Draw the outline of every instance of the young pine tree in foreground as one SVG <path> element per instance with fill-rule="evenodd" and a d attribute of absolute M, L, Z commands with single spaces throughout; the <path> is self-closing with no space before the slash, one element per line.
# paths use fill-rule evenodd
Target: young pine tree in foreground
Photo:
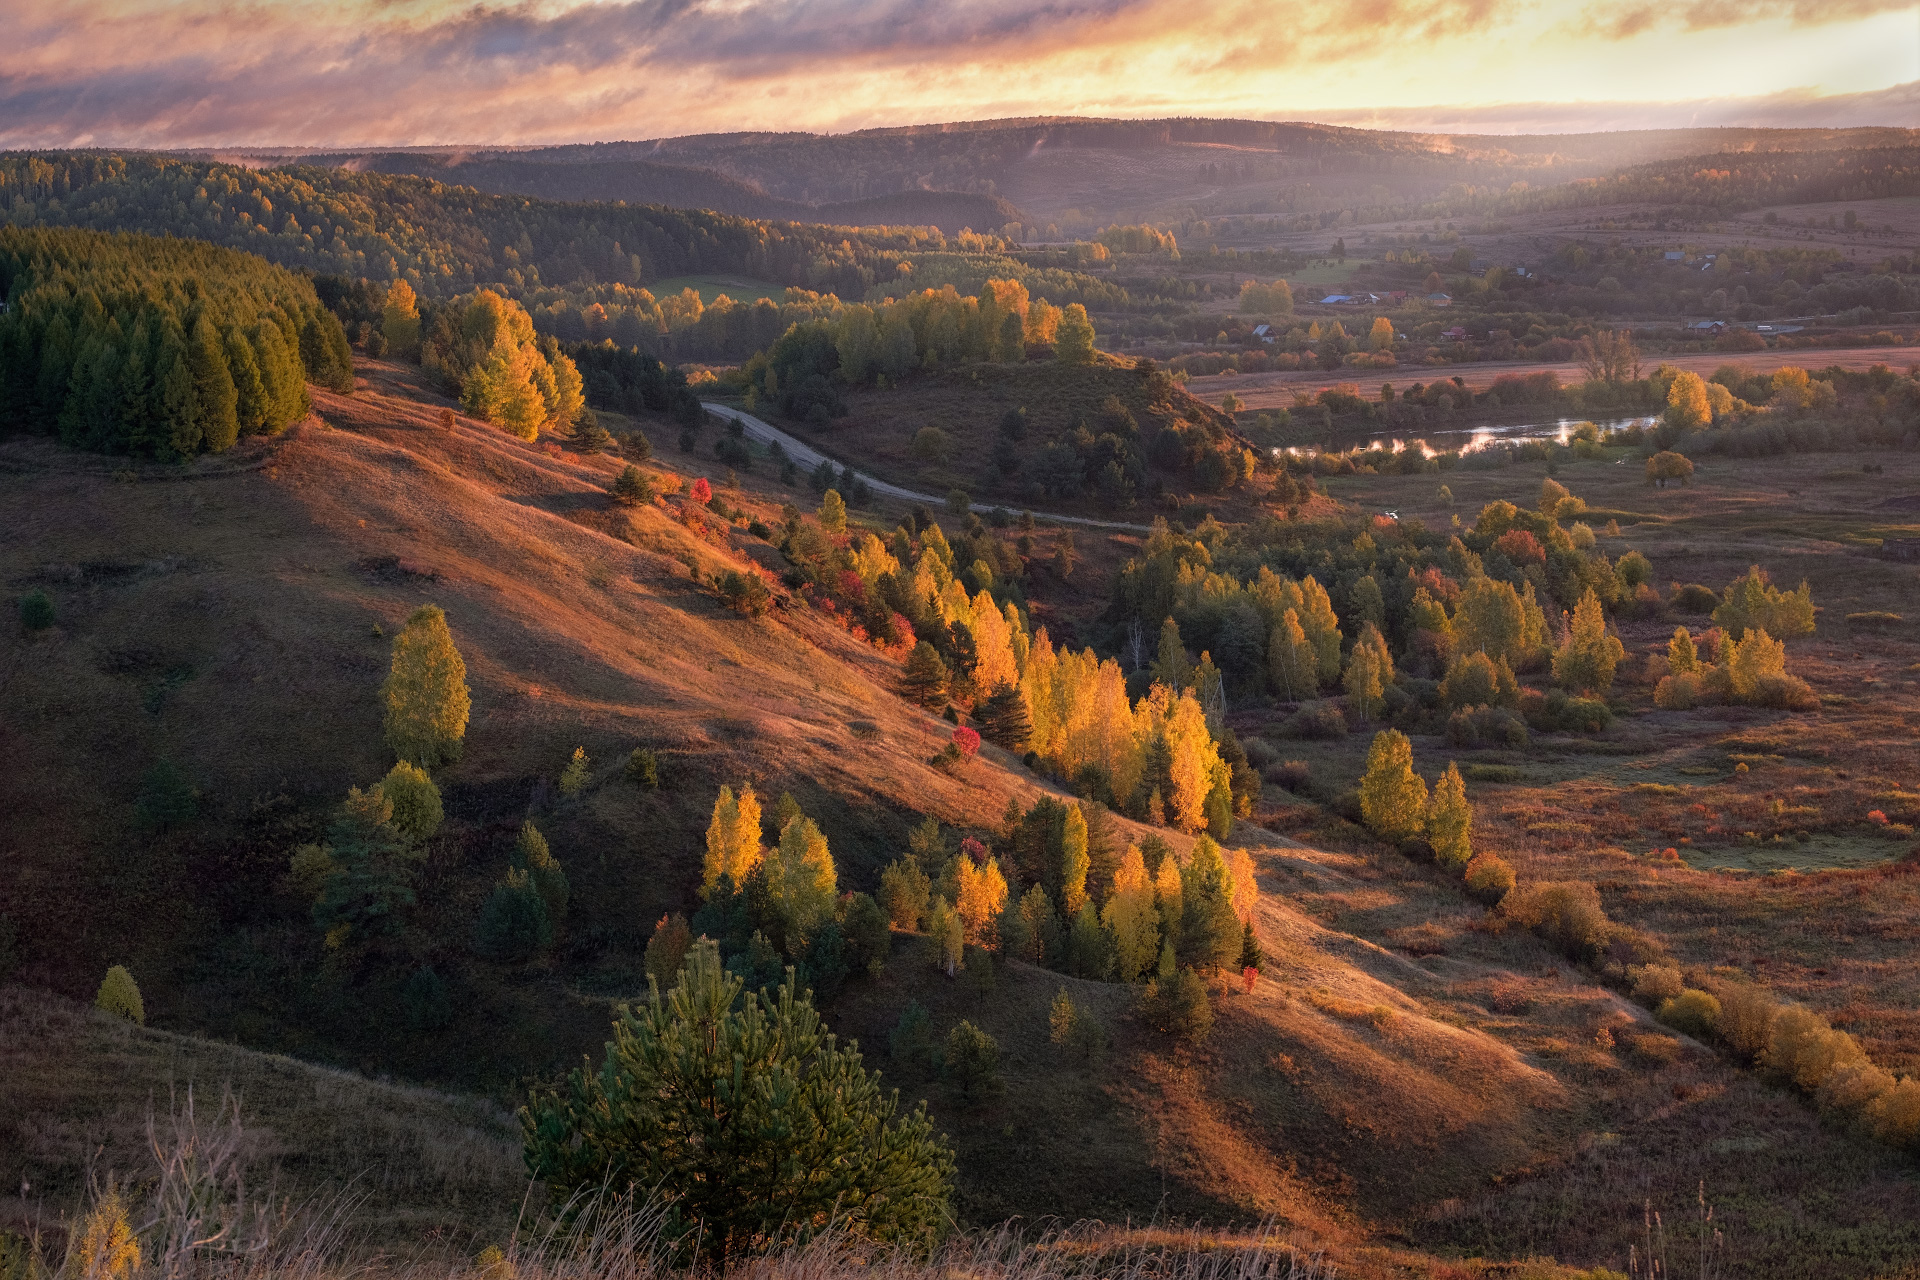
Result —
<path fill-rule="evenodd" d="M 529 1171 L 548 1185 L 557 1203 L 604 1186 L 615 1194 L 656 1198 L 664 1240 L 713 1267 L 830 1229 L 879 1244 L 926 1248 L 948 1223 L 955 1160 L 922 1108 L 902 1115 L 897 1092 L 885 1093 L 854 1050 L 827 1034 L 807 995 L 797 995 L 790 982 L 771 993 L 746 992 L 742 980 L 723 971 L 715 945 L 701 942 L 689 955 L 674 987 L 663 996 L 656 984 L 644 1005 L 621 1011 L 600 1072 L 575 1071 L 562 1089 L 536 1094 L 520 1114 Z"/>
<path fill-rule="evenodd" d="M 108 970 L 96 996 L 96 1007 L 107 1013 L 124 1018 L 138 1025 L 144 1025 L 145 1017 L 143 1000 L 138 987 L 129 970 L 120 965 L 114 965 Z"/>

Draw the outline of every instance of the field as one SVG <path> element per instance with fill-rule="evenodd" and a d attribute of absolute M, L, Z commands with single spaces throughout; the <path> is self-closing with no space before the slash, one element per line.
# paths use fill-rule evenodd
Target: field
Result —
<path fill-rule="evenodd" d="M 1187 391 L 1214 406 L 1229 392 L 1241 398 L 1245 410 L 1290 408 L 1297 393 L 1310 397 L 1327 388 L 1355 382 L 1374 394 L 1383 381 L 1403 389 L 1414 382 L 1447 381 L 1458 375 L 1470 390 L 1483 391 L 1501 374 L 1553 373 L 1564 386 L 1583 382 L 1586 376 L 1578 364 L 1490 362 L 1433 367 L 1407 365 L 1391 370 L 1354 370 L 1216 374 L 1190 379 Z M 1707 377 L 1727 364 L 1757 372 L 1770 372 L 1784 365 L 1823 369 L 1831 366 L 1858 371 L 1882 365 L 1899 372 L 1920 364 L 1920 344 L 1904 346 L 1770 352 L 1763 354 L 1694 353 L 1644 359 L 1647 371 L 1663 363 Z M 1364 310 L 1356 308 L 1355 316 L 1366 317 Z"/>

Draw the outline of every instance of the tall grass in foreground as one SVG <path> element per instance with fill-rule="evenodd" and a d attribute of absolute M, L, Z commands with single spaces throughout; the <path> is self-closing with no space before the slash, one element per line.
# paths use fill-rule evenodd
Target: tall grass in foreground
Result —
<path fill-rule="evenodd" d="M 1097 1222 L 1048 1227 L 1030 1235 L 1010 1226 L 954 1236 L 924 1255 L 833 1231 L 730 1261 L 721 1271 L 681 1265 L 686 1245 L 665 1233 L 667 1216 L 655 1202 L 599 1194 L 561 1205 L 535 1222 L 527 1208 L 511 1240 L 472 1257 L 397 1258 L 368 1249 L 355 1237 L 352 1189 L 325 1200 L 296 1206 L 249 1182 L 248 1167 L 257 1160 L 256 1133 L 242 1126 L 239 1099 L 227 1088 L 209 1115 L 190 1089 L 171 1098 L 167 1116 L 150 1115 L 146 1132 L 153 1165 L 134 1181 L 110 1173 L 92 1180 L 90 1206 L 68 1233 L 62 1258 L 33 1240 L 23 1258 L 0 1251 L 0 1280 L 675 1280 L 697 1274 L 764 1280 L 1052 1280 L 1334 1280 L 1336 1270 L 1319 1255 L 1298 1252 L 1271 1225 L 1247 1232 L 1111 1227 Z"/>

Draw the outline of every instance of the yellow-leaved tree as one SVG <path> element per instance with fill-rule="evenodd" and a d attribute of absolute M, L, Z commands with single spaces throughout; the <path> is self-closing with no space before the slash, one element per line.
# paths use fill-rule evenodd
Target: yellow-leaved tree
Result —
<path fill-rule="evenodd" d="M 453 300 L 424 342 L 421 357 L 423 366 L 460 394 L 465 411 L 532 441 L 544 424 L 571 425 L 584 405 L 583 384 L 575 364 L 560 351 L 552 335 L 536 335 L 529 315 L 521 305 L 485 288 Z"/>
<path fill-rule="evenodd" d="M 1117 973 L 1122 981 L 1133 982 L 1154 964 L 1160 949 L 1160 915 L 1141 851 L 1137 845 L 1129 845 L 1116 869 L 1110 894 L 1102 912 L 1102 922 L 1112 936 Z"/>
<path fill-rule="evenodd" d="M 1008 894 L 1008 886 L 995 858 L 988 858 L 982 866 L 963 852 L 956 861 L 957 911 L 962 921 L 966 942 L 991 949 L 998 944 L 998 920 L 1006 905 Z"/>
<path fill-rule="evenodd" d="M 762 809 L 751 785 L 744 785 L 738 797 L 724 783 L 718 792 L 707 831 L 701 893 L 704 898 L 712 893 L 722 876 L 730 877 L 735 890 L 743 886 L 763 857 L 761 837 Z"/>
<path fill-rule="evenodd" d="M 405 279 L 396 279 L 390 287 L 383 301 L 381 331 L 391 354 L 397 357 L 412 359 L 419 357 L 421 324 L 415 292 Z"/>
<path fill-rule="evenodd" d="M 383 686 L 386 741 L 397 757 L 426 769 L 459 759 L 471 709 L 465 664 L 452 639 L 443 610 L 434 604 L 417 608 L 393 642 L 390 673 Z"/>
<path fill-rule="evenodd" d="M 1574 692 L 1604 695 L 1611 688 L 1618 663 L 1625 657 L 1624 644 L 1608 632 L 1601 604 L 1595 592 L 1590 587 L 1575 606 L 1566 643 L 1556 652 L 1552 666 L 1557 681 Z"/>
<path fill-rule="evenodd" d="M 837 873 L 824 835 L 811 819 L 798 815 L 786 823 L 769 869 L 769 885 L 774 906 L 780 915 L 789 941 L 810 938 L 814 930 L 833 916 L 837 890 Z"/>
<path fill-rule="evenodd" d="M 1369 749 L 1365 771 L 1359 787 L 1362 815 L 1366 825 L 1378 835 L 1388 840 L 1401 841 L 1421 836 L 1426 826 L 1428 794 L 1426 783 L 1412 770 L 1411 742 L 1398 730 L 1386 729 L 1376 735 Z"/>

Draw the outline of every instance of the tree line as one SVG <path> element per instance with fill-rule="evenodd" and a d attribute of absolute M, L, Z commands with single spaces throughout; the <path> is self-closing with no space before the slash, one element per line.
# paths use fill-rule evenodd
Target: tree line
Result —
<path fill-rule="evenodd" d="M 0 429 L 52 432 L 74 447 L 172 460 L 226 450 L 242 436 L 276 432 L 309 412 L 307 381 L 344 393 L 352 390 L 351 353 L 339 320 L 321 304 L 310 281 L 253 255 L 200 242 L 70 228 L 0 227 L 0 294 L 8 303 L 0 319 Z"/>

